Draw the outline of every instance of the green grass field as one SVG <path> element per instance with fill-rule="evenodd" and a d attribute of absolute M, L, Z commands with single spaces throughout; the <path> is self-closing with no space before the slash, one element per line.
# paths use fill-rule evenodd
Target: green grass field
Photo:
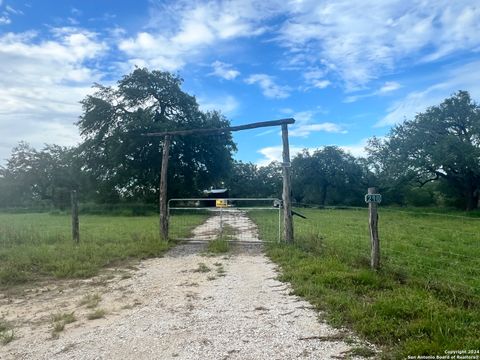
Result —
<path fill-rule="evenodd" d="M 403 211 L 380 207 L 380 231 L 382 268 L 378 273 L 369 269 L 370 250 L 367 211 L 359 209 L 330 210 L 299 209 L 308 219 L 295 218 L 295 245 L 278 244 L 276 226 L 272 227 L 278 216 L 276 212 L 256 211 L 249 214 L 259 226 L 262 238 L 274 242 L 267 246 L 268 255 L 283 268 L 283 280 L 291 282 L 296 294 L 304 297 L 325 312 L 326 320 L 337 326 L 345 326 L 381 347 L 384 359 L 404 358 L 410 355 L 443 354 L 445 350 L 480 350 L 480 218 L 441 214 Z M 39 279 L 88 277 L 97 274 L 102 267 L 119 264 L 129 259 L 137 259 L 160 255 L 171 246 L 158 240 L 158 216 L 124 216 L 80 215 L 80 245 L 72 244 L 69 215 L 35 214 L 0 214 L 0 288 Z M 188 237 L 190 229 L 206 220 L 208 214 L 184 214 L 172 217 L 170 229 L 172 237 Z"/>
<path fill-rule="evenodd" d="M 96 275 L 101 268 L 121 261 L 158 256 L 168 249 L 171 245 L 159 240 L 158 229 L 158 216 L 139 217 L 127 216 L 80 215 L 80 244 L 76 245 L 72 242 L 70 217 L 66 215 L 54 215 L 43 213 L 35 214 L 0 214 L 0 286 L 4 287 L 48 277 L 65 278 L 80 278 Z M 185 215 L 180 218 L 172 219 L 171 232 L 173 237 L 187 237 L 189 230 L 206 219 L 206 215 L 199 214 L 195 215 Z M 176 220 L 182 221 L 182 227 L 176 226 Z"/>
<path fill-rule="evenodd" d="M 406 212 L 380 208 L 379 230 L 381 243 L 382 268 L 378 273 L 369 269 L 370 246 L 367 211 L 350 209 L 340 210 L 299 209 L 308 219 L 295 218 L 295 245 L 273 244 L 267 247 L 268 255 L 283 268 L 282 279 L 292 283 L 295 293 L 309 300 L 325 313 L 326 320 L 337 326 L 346 326 L 382 348 L 384 359 L 403 359 L 410 355 L 425 355 L 444 354 L 444 350 L 480 350 L 480 219 L 461 216 L 448 216 L 440 214 L 424 214 L 418 211 Z M 262 232 L 262 225 L 271 221 L 269 212 L 250 215 L 259 226 L 264 239 L 276 240 L 272 234 Z"/>

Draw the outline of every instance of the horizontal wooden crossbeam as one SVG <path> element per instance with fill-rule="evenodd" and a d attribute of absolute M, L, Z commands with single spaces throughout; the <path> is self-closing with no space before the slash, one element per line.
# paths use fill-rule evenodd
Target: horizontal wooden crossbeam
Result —
<path fill-rule="evenodd" d="M 244 130 L 249 129 L 282 125 L 287 124 L 292 124 L 296 121 L 292 118 L 286 118 L 277 120 L 253 123 L 225 128 L 195 129 L 183 130 L 171 131 L 148 133 L 142 134 L 142 136 L 160 136 L 160 137 L 168 135 L 206 135 L 222 133 Z"/>

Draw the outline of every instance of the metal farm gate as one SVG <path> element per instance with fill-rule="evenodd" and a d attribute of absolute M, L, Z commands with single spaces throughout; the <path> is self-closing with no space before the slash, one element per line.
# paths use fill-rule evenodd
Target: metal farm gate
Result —
<path fill-rule="evenodd" d="M 220 199 L 192 198 L 184 199 L 169 199 L 168 206 L 170 239 L 193 241 L 209 241 L 221 239 L 231 242 L 269 242 L 282 240 L 282 209 L 280 200 L 272 198 L 224 198 Z"/>

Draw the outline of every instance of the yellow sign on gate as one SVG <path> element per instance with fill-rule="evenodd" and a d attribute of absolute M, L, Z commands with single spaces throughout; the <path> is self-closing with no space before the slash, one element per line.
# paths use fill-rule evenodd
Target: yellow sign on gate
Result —
<path fill-rule="evenodd" d="M 227 204 L 227 200 L 223 199 L 217 199 L 216 202 L 216 207 L 223 208 L 224 208 L 228 206 Z"/>

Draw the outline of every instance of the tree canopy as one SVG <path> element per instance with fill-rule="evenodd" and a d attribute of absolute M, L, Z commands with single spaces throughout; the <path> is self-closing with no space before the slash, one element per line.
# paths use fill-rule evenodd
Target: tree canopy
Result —
<path fill-rule="evenodd" d="M 24 142 L 20 142 L 13 150 L 5 168 L 0 168 L 0 194 L 0 201 L 3 206 L 40 206 L 52 204 L 59 208 L 65 208 L 70 202 L 70 190 L 75 189 L 81 189 L 83 194 L 88 191 L 88 176 L 81 171 L 81 163 L 76 155 L 75 149 L 53 145 L 47 145 L 39 151 Z"/>
<path fill-rule="evenodd" d="M 377 164 L 379 172 L 393 184 L 412 181 L 421 186 L 428 183 L 439 179 L 444 182 L 462 198 L 466 209 L 469 210 L 477 208 L 480 188 L 480 108 L 471 98 L 467 91 L 459 91 L 449 98 L 445 99 L 440 105 L 428 108 L 425 112 L 417 114 L 414 119 L 406 121 L 394 127 L 384 140 L 372 139 L 369 145 L 369 151 L 373 162 Z"/>
<path fill-rule="evenodd" d="M 86 160 L 87 167 L 91 170 L 97 180 L 106 185 L 108 189 L 123 196 L 146 200 L 154 198 L 159 180 L 160 155 L 162 148 L 161 139 L 143 136 L 143 133 L 196 128 L 220 128 L 229 126 L 229 121 L 217 111 L 205 112 L 200 110 L 195 98 L 181 90 L 183 80 L 178 76 L 165 72 L 137 68 L 130 74 L 123 77 L 114 88 L 96 85 L 96 92 L 82 100 L 83 112 L 78 125 L 85 142 L 80 146 L 80 152 Z M 231 163 L 231 152 L 236 148 L 229 133 L 212 136 L 187 136 L 174 138 L 170 150 L 169 195 L 193 195 L 209 186 L 218 182 L 228 174 Z"/>
<path fill-rule="evenodd" d="M 328 204 L 355 204 L 362 200 L 362 192 L 365 192 L 365 188 L 361 186 L 363 177 L 362 167 L 353 156 L 334 146 L 327 146 L 313 152 L 311 155 L 306 149 L 292 160 L 294 197 L 298 202 L 314 203 L 322 205 Z"/>
<path fill-rule="evenodd" d="M 282 174 L 281 165 L 277 162 L 273 162 L 266 166 L 261 167 L 251 163 L 247 163 L 240 161 L 234 161 L 231 173 L 224 185 L 230 190 L 230 196 L 235 197 L 280 197 L 282 190 Z"/>
<path fill-rule="evenodd" d="M 38 151 L 22 141 L 14 149 L 5 166 L 0 166 L 0 207 L 24 206 L 65 208 L 68 204 L 70 190 L 78 189 L 81 200 L 102 203 L 135 202 L 157 203 L 163 138 L 141 136 L 145 133 L 200 128 L 214 128 L 229 127 L 229 121 L 217 111 L 205 112 L 200 110 L 195 98 L 182 90 L 183 79 L 171 73 L 137 68 L 113 86 L 95 85 L 95 92 L 82 101 L 83 109 L 78 125 L 83 141 L 79 146 L 70 148 L 47 144 Z M 320 147 L 313 152 L 305 150 L 292 159 L 293 196 L 297 202 L 324 205 L 361 205 L 367 187 L 377 186 L 383 195 L 383 204 L 416 205 L 456 205 L 470 210 L 477 208 L 480 192 L 480 108 L 466 91 L 459 91 L 439 104 L 394 127 L 385 137 L 370 139 L 366 158 L 357 158 L 334 146 Z M 236 148 L 230 133 L 206 136 L 175 136 L 172 140 L 168 173 L 169 197 L 199 196 L 204 189 L 212 187 L 228 187 L 231 197 L 280 197 L 282 190 L 282 169 L 280 163 L 272 162 L 268 167 L 232 160 L 232 153 Z"/>

